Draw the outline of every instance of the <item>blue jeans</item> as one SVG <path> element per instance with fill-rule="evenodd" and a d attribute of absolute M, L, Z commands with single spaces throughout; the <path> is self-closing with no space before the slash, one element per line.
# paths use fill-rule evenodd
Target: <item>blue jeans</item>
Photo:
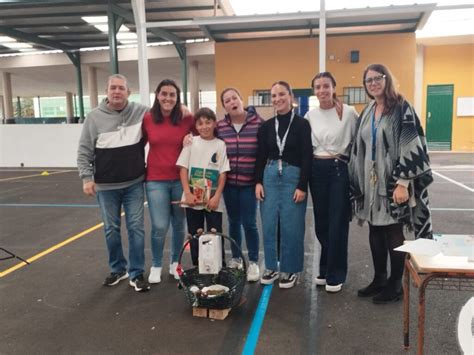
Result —
<path fill-rule="evenodd" d="M 170 223 L 172 227 L 172 234 L 170 252 L 170 263 L 178 261 L 179 255 L 183 244 L 185 233 L 185 214 L 184 209 L 177 204 L 171 204 L 172 201 L 180 201 L 182 196 L 183 191 L 182 186 L 179 180 L 168 180 L 164 181 L 146 181 L 146 192 L 151 221 L 152 226 L 151 233 L 152 267 L 161 267 L 165 240 Z"/>
<path fill-rule="evenodd" d="M 254 262 L 258 262 L 259 246 L 259 238 L 256 221 L 257 201 L 255 195 L 255 186 L 236 186 L 226 185 L 224 189 L 223 195 L 227 212 L 229 225 L 229 235 L 236 243 L 240 248 L 242 241 L 242 227 L 244 229 L 249 260 Z M 232 257 L 236 258 L 242 256 L 235 245 L 231 242 Z"/>
<path fill-rule="evenodd" d="M 326 278 L 327 283 L 331 285 L 336 285 L 345 282 L 347 273 L 348 241 L 348 235 L 350 216 L 349 185 L 348 170 L 347 164 L 335 159 L 314 159 L 312 165 L 312 172 L 310 185 L 314 208 L 315 228 L 316 235 L 321 245 L 320 269 L 319 274 Z"/>
<path fill-rule="evenodd" d="M 97 199 L 100 207 L 104 225 L 104 231 L 109 257 L 109 265 L 112 273 L 117 273 L 124 272 L 127 268 L 127 260 L 124 258 L 121 237 L 121 210 L 122 204 L 125 214 L 126 227 L 128 233 L 129 255 L 129 267 L 128 271 L 131 280 L 144 273 L 144 199 L 144 194 L 143 183 L 139 182 L 126 188 L 113 190 L 97 191 Z"/>
<path fill-rule="evenodd" d="M 293 197 L 299 181 L 300 173 L 300 168 L 284 163 L 281 176 L 279 174 L 277 161 L 273 160 L 268 162 L 265 168 L 264 173 L 263 185 L 264 189 L 264 201 L 260 203 L 263 229 L 263 241 L 266 269 L 278 271 L 277 232 L 278 217 L 280 220 L 280 264 L 279 271 L 289 273 L 295 273 L 303 271 L 304 254 L 305 215 L 306 211 L 307 199 L 298 203 L 294 202 Z"/>

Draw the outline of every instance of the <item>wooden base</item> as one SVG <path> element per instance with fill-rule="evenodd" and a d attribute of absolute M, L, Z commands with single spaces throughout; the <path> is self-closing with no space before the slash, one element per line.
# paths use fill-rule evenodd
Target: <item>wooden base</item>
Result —
<path fill-rule="evenodd" d="M 227 317 L 231 310 L 231 308 L 223 309 L 211 309 L 199 307 L 194 307 L 192 308 L 193 312 L 193 316 L 197 317 L 210 318 L 210 319 L 223 320 Z"/>

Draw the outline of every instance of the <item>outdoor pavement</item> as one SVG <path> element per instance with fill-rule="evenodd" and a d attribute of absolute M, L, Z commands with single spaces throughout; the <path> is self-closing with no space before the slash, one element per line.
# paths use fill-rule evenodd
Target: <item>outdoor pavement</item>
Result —
<path fill-rule="evenodd" d="M 114 287 L 102 287 L 103 280 L 109 272 L 100 215 L 95 199 L 85 197 L 75 169 L 0 169 L 0 246 L 31 262 L 28 266 L 16 259 L 0 260 L 0 354 L 242 354 L 248 336 L 258 336 L 255 354 L 415 354 L 417 340 L 416 291 L 412 287 L 410 336 L 411 348 L 406 351 L 403 347 L 402 302 L 386 305 L 374 305 L 370 299 L 357 298 L 357 290 L 370 282 L 373 275 L 368 240 L 368 226 L 359 227 L 355 222 L 351 223 L 349 250 L 349 272 L 347 282 L 340 293 L 330 295 L 313 283 L 318 273 L 319 244 L 315 240 L 311 202 L 307 210 L 305 244 L 305 270 L 300 276 L 297 286 L 288 290 L 279 289 L 277 284 L 265 293 L 269 298 L 261 327 L 252 324 L 264 289 L 259 283 L 247 284 L 244 293 L 246 302 L 231 311 L 227 319 L 220 321 L 194 317 L 182 291 L 168 272 L 169 243 L 165 247 L 163 281 L 146 293 L 137 293 L 125 281 Z M 474 188 L 474 154 L 431 153 L 435 181 L 430 190 L 434 232 L 444 234 L 473 234 Z M 466 291 L 428 290 L 426 297 L 425 354 L 461 354 L 457 336 L 457 321 L 460 310 L 474 294 Z M 149 270 L 151 258 L 148 210 L 146 208 L 146 269 Z M 0 250 L 0 258 L 9 256 Z M 46 170 L 50 175 L 40 175 Z"/>

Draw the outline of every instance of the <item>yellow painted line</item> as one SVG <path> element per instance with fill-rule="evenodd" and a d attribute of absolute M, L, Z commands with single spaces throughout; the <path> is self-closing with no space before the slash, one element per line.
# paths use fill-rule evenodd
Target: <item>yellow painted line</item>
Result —
<path fill-rule="evenodd" d="M 31 263 L 56 250 L 84 236 L 102 227 L 104 223 L 100 223 L 73 236 L 35 255 L 25 260 Z M 0 278 L 1 278 L 29 264 L 25 263 L 21 262 L 10 268 L 0 273 Z"/>
<path fill-rule="evenodd" d="M 33 177 L 42 176 L 41 172 L 40 174 L 27 175 L 25 176 L 15 177 L 0 179 L 0 182 L 7 181 L 22 179 L 27 178 Z M 49 173 L 49 175 L 52 175 L 64 173 L 76 171 L 74 170 L 66 170 L 64 171 L 58 171 Z"/>

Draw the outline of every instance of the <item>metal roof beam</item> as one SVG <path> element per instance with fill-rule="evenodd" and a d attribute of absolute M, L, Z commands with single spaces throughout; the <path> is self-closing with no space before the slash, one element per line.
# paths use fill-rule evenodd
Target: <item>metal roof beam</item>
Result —
<path fill-rule="evenodd" d="M 46 18 L 44 19 L 61 18 L 67 17 L 88 16 L 104 16 L 102 11 L 93 10 L 95 11 L 90 11 L 72 12 L 68 13 L 64 12 L 59 13 L 44 13 L 26 14 L 12 15 L 8 15 L 7 20 L 29 19 Z"/>
<path fill-rule="evenodd" d="M 205 35 L 206 37 L 212 41 L 216 41 L 216 40 L 213 35 L 207 27 L 208 26 L 199 26 L 201 30 Z"/>
<path fill-rule="evenodd" d="M 129 22 L 135 23 L 133 13 L 129 11 L 122 8 L 111 1 L 109 3 L 109 10 L 117 15 L 122 17 Z M 163 39 L 167 41 L 170 41 L 174 43 L 179 43 L 184 41 L 177 36 L 172 33 L 162 29 L 149 29 L 150 32 Z"/>
<path fill-rule="evenodd" d="M 62 4 L 67 4 L 74 3 L 78 5 L 81 5 L 81 3 L 97 4 L 98 1 L 92 0 L 84 0 L 80 1 L 76 0 L 35 0 L 34 2 L 35 7 L 38 4 L 53 4 L 57 5 Z M 31 0 L 11 0 L 9 4 L 9 6 L 20 7 L 30 7 L 32 2 Z"/>
<path fill-rule="evenodd" d="M 175 21 L 147 22 L 147 28 L 159 28 L 168 27 L 166 28 L 197 26 L 231 25 L 255 23 L 294 21 L 297 20 L 318 20 L 320 16 L 320 12 L 301 12 L 297 13 L 262 15 L 237 16 L 227 16 L 200 18 L 191 20 Z M 355 9 L 332 10 L 325 12 L 329 23 L 329 19 L 360 17 L 367 17 L 400 14 L 432 11 L 436 8 L 436 4 L 425 4 L 421 5 L 410 5 L 382 7 Z"/>
<path fill-rule="evenodd" d="M 279 31 L 303 30 L 306 29 L 319 29 L 319 25 L 311 22 L 303 25 L 298 25 L 282 27 L 283 26 L 259 27 L 250 27 L 234 29 L 218 30 L 214 30 L 211 32 L 215 35 L 230 33 L 239 33 L 256 32 Z M 330 28 L 356 27 L 357 26 L 378 26 L 394 24 L 416 24 L 419 19 L 403 19 L 405 20 L 375 21 L 354 22 L 346 23 L 334 24 L 329 24 L 325 27 Z"/>
<path fill-rule="evenodd" d="M 13 29 L 8 27 L 0 26 L 0 33 L 16 39 L 19 39 L 23 41 L 34 43 L 41 46 L 53 49 L 57 49 L 62 50 L 66 52 L 77 50 L 77 48 L 70 47 L 61 43 L 42 38 L 35 36 L 37 35 L 30 34 Z"/>
<path fill-rule="evenodd" d="M 217 0 L 220 8 L 226 17 L 227 16 L 231 16 L 235 15 L 234 11 L 229 1 L 230 0 Z"/>
<path fill-rule="evenodd" d="M 193 6 L 171 7 L 155 8 L 147 9 L 146 12 L 149 13 L 173 12 L 192 11 L 198 11 L 213 10 L 215 6 L 209 5 L 197 5 Z"/>

